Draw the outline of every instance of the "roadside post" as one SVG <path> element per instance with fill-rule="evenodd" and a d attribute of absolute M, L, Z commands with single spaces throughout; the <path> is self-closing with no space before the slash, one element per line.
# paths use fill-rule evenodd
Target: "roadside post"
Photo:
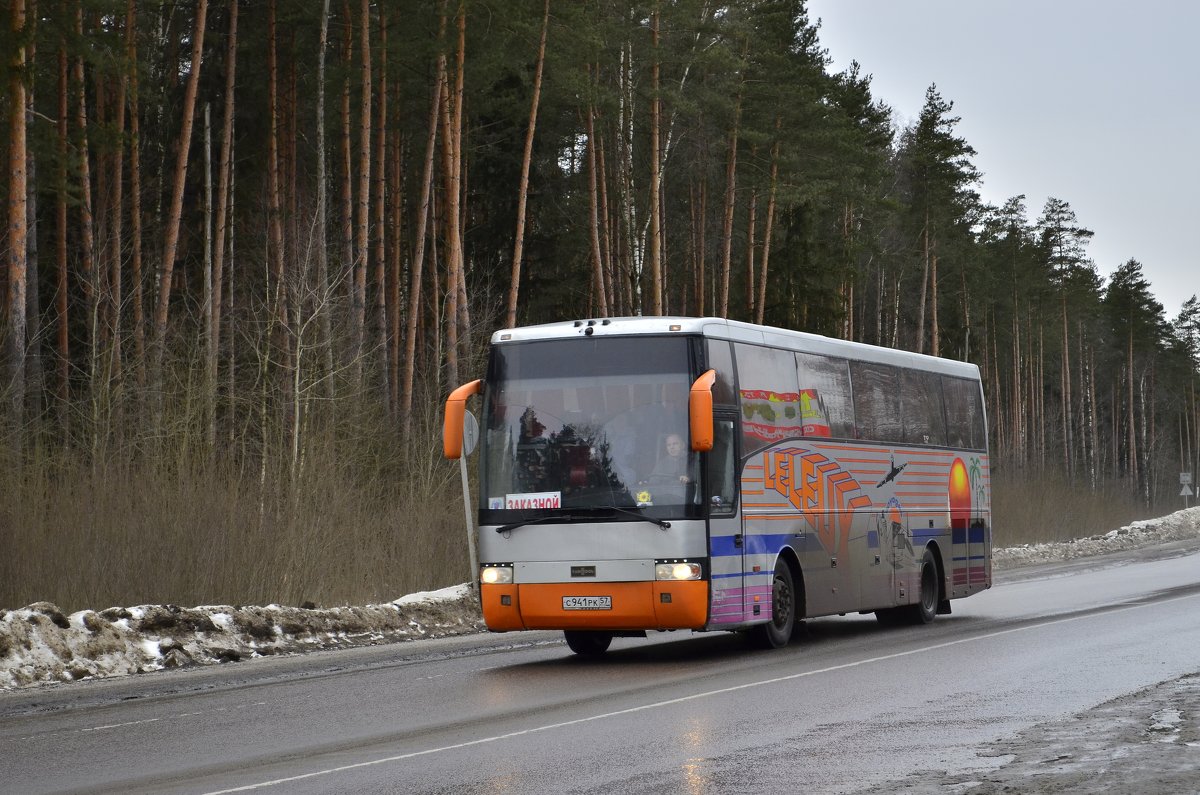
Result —
<path fill-rule="evenodd" d="M 472 506 L 470 496 L 466 459 L 474 450 L 478 442 L 479 434 L 479 425 L 477 419 L 470 411 L 465 411 L 463 421 L 463 451 L 459 458 L 464 500 L 467 538 L 472 576 L 469 582 L 472 589 L 477 591 L 478 565 L 476 540 L 472 517 Z"/>

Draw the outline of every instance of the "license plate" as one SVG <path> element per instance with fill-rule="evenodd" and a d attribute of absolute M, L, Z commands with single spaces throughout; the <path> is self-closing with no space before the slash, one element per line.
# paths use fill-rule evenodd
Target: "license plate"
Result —
<path fill-rule="evenodd" d="M 562 596 L 562 606 L 564 610 L 612 610 L 612 604 L 611 596 Z"/>

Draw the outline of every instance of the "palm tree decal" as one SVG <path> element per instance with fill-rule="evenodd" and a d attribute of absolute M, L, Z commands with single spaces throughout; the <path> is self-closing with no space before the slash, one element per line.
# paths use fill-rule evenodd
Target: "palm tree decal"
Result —
<path fill-rule="evenodd" d="M 982 469 L 979 457 L 971 457 L 968 471 L 970 484 L 977 497 L 977 504 L 982 508 L 982 503 L 985 497 L 985 491 L 981 482 L 982 476 Z"/>

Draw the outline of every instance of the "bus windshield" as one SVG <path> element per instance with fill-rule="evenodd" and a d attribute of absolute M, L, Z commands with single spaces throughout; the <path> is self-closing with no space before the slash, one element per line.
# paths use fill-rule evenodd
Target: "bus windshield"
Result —
<path fill-rule="evenodd" d="M 687 395 L 691 383 L 686 337 L 581 337 L 577 339 L 534 341 L 495 346 L 491 352 L 484 406 L 480 501 L 482 523 L 505 523 L 550 512 L 572 516 L 603 515 L 603 509 L 641 509 L 646 516 L 664 518 L 697 515 L 699 461 L 688 445 Z"/>

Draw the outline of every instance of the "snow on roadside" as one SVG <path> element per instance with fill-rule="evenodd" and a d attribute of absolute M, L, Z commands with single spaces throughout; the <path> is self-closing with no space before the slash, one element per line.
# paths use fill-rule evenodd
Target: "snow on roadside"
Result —
<path fill-rule="evenodd" d="M 68 616 L 50 602 L 39 602 L 16 610 L 0 611 L 0 690 L 39 684 L 72 681 L 313 650 L 349 647 L 479 632 L 484 629 L 477 602 L 466 584 L 436 591 L 411 594 L 388 604 L 311 609 L 270 605 L 263 607 L 146 605 L 81 611 Z"/>
<path fill-rule="evenodd" d="M 1154 519 L 1142 520 L 1103 534 L 1067 541 L 993 549 L 993 564 L 998 568 L 1014 568 L 1019 566 L 1073 559 L 1140 548 L 1168 542 L 1200 537 L 1200 505 Z"/>
<path fill-rule="evenodd" d="M 40 602 L 15 610 L 0 611 L 0 690 L 284 654 L 466 634 L 485 630 L 477 601 L 466 584 L 436 591 L 411 594 L 385 604 L 314 609 L 270 605 L 263 607 L 148 605 L 79 611 L 68 616 L 50 602 Z M 1120 551 L 1200 536 L 1200 506 L 1159 518 L 1137 522 L 1104 534 L 1074 541 L 994 549 L 993 556 L 996 568 L 1009 568 Z"/>

